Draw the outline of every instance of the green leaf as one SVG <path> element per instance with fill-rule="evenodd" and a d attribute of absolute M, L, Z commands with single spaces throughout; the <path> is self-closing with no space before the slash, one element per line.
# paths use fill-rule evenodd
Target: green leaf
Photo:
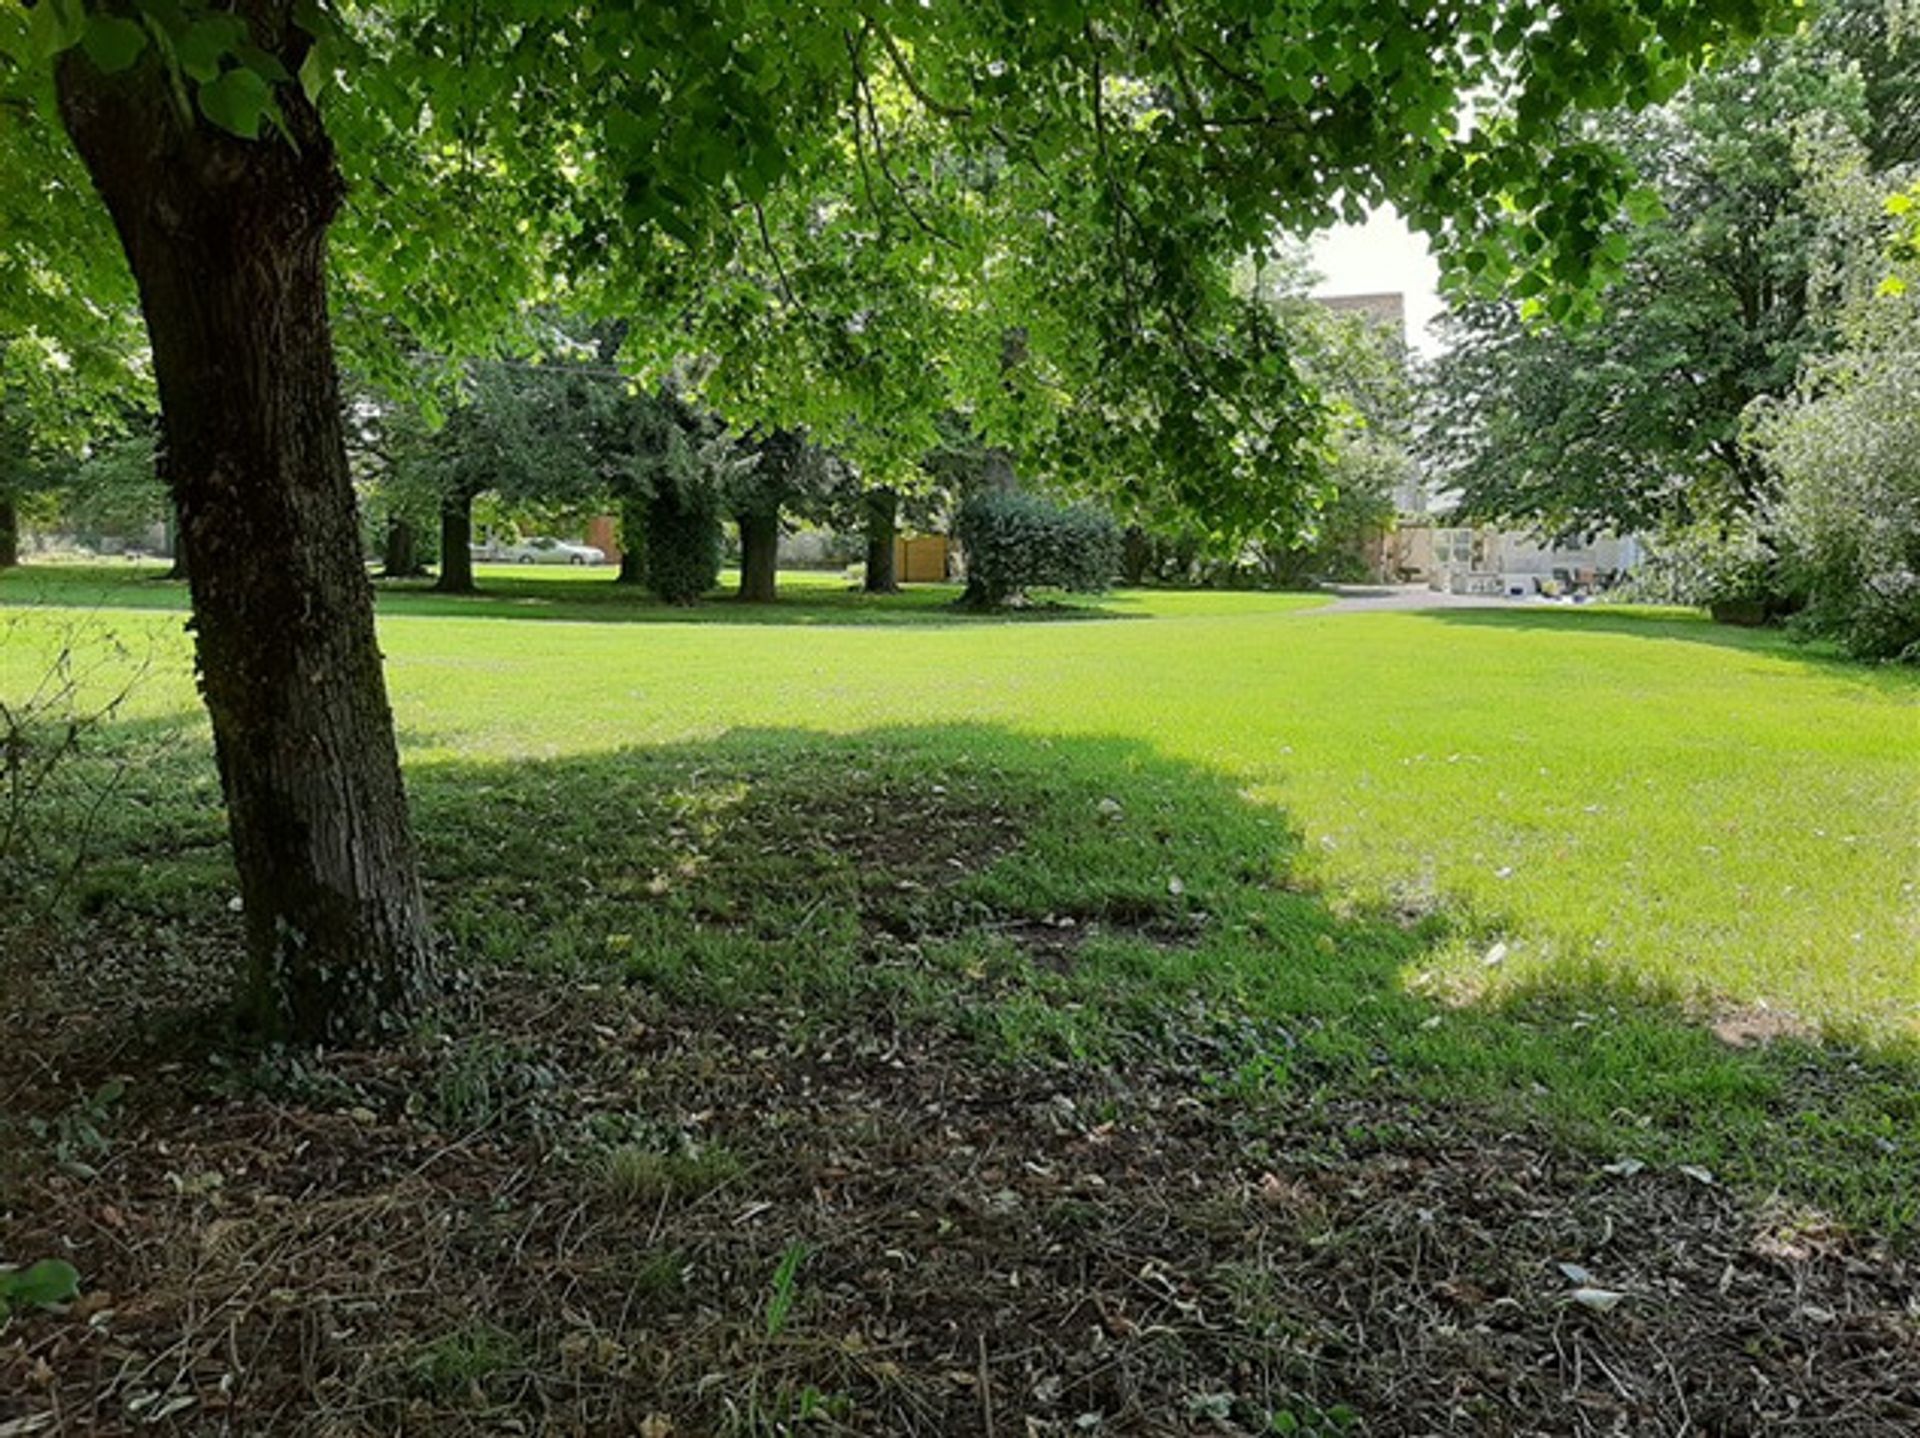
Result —
<path fill-rule="evenodd" d="M 204 84 L 219 80 L 223 59 L 237 50 L 247 37 L 247 28 L 244 22 L 232 15 L 214 14 L 196 20 L 176 43 L 176 53 L 181 67 L 189 77 Z"/>
<path fill-rule="evenodd" d="M 73 1265 L 62 1260 L 46 1259 L 22 1269 L 0 1271 L 0 1316 L 15 1306 L 48 1306 L 72 1300 L 78 1295 L 79 1274 Z"/>
<path fill-rule="evenodd" d="M 263 123 L 270 118 L 278 120 L 278 112 L 271 88 L 261 76 L 251 69 L 235 68 L 225 72 L 212 81 L 199 85 L 198 96 L 200 110 L 211 123 L 244 139 L 257 139 Z"/>
<path fill-rule="evenodd" d="M 300 67 L 298 78 L 302 89 L 309 101 L 317 101 L 334 75 L 334 65 L 331 47 L 325 37 L 316 40 L 310 47 Z"/>
<path fill-rule="evenodd" d="M 271 85 L 292 83 L 293 77 L 278 56 L 251 43 L 243 43 L 236 48 L 235 54 L 240 64 L 258 74 Z"/>
<path fill-rule="evenodd" d="M 1649 225 L 1665 218 L 1667 211 L 1659 192 L 1650 186 L 1640 185 L 1629 191 L 1624 199 L 1623 206 L 1628 218 L 1638 225 Z"/>
<path fill-rule="evenodd" d="M 77 0 L 47 0 L 31 9 L 28 25 L 28 41 L 32 54 L 40 59 L 50 59 L 80 43 L 85 30 L 86 16 Z"/>
<path fill-rule="evenodd" d="M 337 31 L 336 23 L 318 0 L 295 0 L 292 13 L 293 22 L 296 27 L 317 39 L 323 39 Z"/>
<path fill-rule="evenodd" d="M 89 17 L 81 43 L 88 57 L 101 72 L 108 74 L 118 73 L 128 68 L 137 60 L 147 44 L 146 33 L 136 21 L 117 16 L 96 15 Z"/>

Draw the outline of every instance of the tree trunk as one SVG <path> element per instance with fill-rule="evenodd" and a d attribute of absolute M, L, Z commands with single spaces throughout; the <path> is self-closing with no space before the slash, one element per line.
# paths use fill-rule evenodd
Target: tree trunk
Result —
<path fill-rule="evenodd" d="M 736 516 L 741 542 L 741 572 L 738 596 L 744 602 L 773 602 L 777 596 L 777 566 L 779 531 L 779 515 L 775 513 L 742 513 Z"/>
<path fill-rule="evenodd" d="M 189 579 L 189 568 L 184 530 L 175 507 L 168 517 L 167 524 L 171 563 L 165 577 L 169 580 L 182 581 Z M 164 483 L 165 476 L 163 471 L 162 478 Z"/>
<path fill-rule="evenodd" d="M 476 591 L 471 550 L 473 496 L 462 491 L 448 494 L 442 498 L 439 511 L 440 547 L 439 575 L 433 587 L 438 592 L 468 594 Z"/>
<path fill-rule="evenodd" d="M 644 586 L 648 581 L 646 558 L 646 533 L 647 499 L 630 495 L 622 501 L 620 516 L 621 558 L 616 583 L 624 585 Z"/>
<path fill-rule="evenodd" d="M 969 574 L 961 597 L 955 602 L 957 607 L 969 610 L 986 611 L 997 608 L 1011 596 L 1001 594 L 976 576 Z"/>
<path fill-rule="evenodd" d="M 140 290 L 161 404 L 168 471 L 188 550 L 199 678 L 212 723 L 246 921 L 245 1010 L 267 1032 L 298 1041 L 351 1042 L 391 1030 L 431 994 L 431 948 L 347 464 L 325 289 L 326 233 L 343 188 L 319 116 L 296 85 L 276 89 L 289 138 L 244 142 L 179 113 L 157 60 L 107 77 L 77 50 L 63 56 L 56 71 L 63 121 L 109 208 Z M 255 42 L 297 71 L 307 45 L 284 0 L 243 4 Z"/>
<path fill-rule="evenodd" d="M 390 518 L 386 529 L 382 573 L 386 578 L 414 578 L 424 573 L 424 568 L 418 557 L 416 530 L 410 520 L 395 516 Z"/>
<path fill-rule="evenodd" d="M 17 504 L 11 495 L 0 494 L 0 569 L 15 567 L 19 562 L 19 530 Z"/>
<path fill-rule="evenodd" d="M 887 486 L 867 490 L 863 497 L 864 523 L 866 538 L 866 559 L 864 589 L 870 593 L 895 593 L 899 589 L 895 561 L 899 501 L 897 492 Z"/>

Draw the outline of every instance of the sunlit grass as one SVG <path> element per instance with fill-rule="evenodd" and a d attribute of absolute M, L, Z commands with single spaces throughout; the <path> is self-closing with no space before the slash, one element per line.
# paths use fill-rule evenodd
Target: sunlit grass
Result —
<path fill-rule="evenodd" d="M 1408 979 L 1464 994 L 1596 972 L 1647 980 L 1708 1001 L 1768 1004 L 1814 1022 L 1914 1031 L 1920 994 L 1920 685 L 1910 673 L 1854 667 L 1805 655 L 1775 636 L 1730 632 L 1690 616 L 1564 611 L 1325 614 L 1297 595 L 1128 592 L 1084 604 L 1117 622 L 973 621 L 946 609 L 940 589 L 879 601 L 850 593 L 841 575 L 783 575 L 784 602 L 770 610 L 715 601 L 688 615 L 618 596 L 606 570 L 482 570 L 490 594 L 464 600 L 407 591 L 383 593 L 381 635 L 408 760 L 414 767 L 487 758 L 558 757 L 715 736 L 739 727 L 852 733 L 897 724 L 978 723 L 1023 736 L 1120 736 L 1224 775 L 1301 829 L 1314 874 L 1349 899 L 1447 906 L 1475 937 Z M 0 580 L 0 615 L 0 686 L 10 697 L 37 679 L 53 646 L 78 633 L 80 665 L 103 690 L 135 662 L 152 666 L 128 704 L 134 716 L 194 708 L 180 587 L 121 569 L 23 569 Z M 505 620 L 514 605 L 541 609 L 546 623 Z"/>

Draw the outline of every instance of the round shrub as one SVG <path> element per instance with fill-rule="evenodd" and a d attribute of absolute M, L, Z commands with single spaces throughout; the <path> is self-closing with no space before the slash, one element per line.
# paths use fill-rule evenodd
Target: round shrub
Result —
<path fill-rule="evenodd" d="M 1030 494 L 998 489 L 974 495 L 961 507 L 955 533 L 965 552 L 968 587 L 964 602 L 981 607 L 1003 604 L 1032 587 L 1047 585 L 1087 593 L 1105 588 L 1121 567 L 1123 542 L 1120 528 L 1110 515 L 1086 505 L 1063 506 Z"/>

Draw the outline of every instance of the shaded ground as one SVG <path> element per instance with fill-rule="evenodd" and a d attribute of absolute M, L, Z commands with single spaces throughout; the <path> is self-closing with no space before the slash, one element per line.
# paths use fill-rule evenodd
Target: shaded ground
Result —
<path fill-rule="evenodd" d="M 1126 745 L 1032 740 L 962 726 L 835 740 L 776 734 L 546 764 L 439 766 L 413 775 L 435 903 L 467 981 L 439 1025 L 383 1053 L 259 1054 L 234 1041 L 207 1010 L 235 943 L 213 798 L 163 768 L 139 817 L 111 834 L 70 910 L 6 936 L 0 1028 L 0 1260 L 69 1256 L 85 1291 L 67 1312 L 19 1314 L 0 1336 L 0 1432 L 1159 1434 L 1911 1433 L 1920 1422 L 1920 1324 L 1906 1234 L 1839 1217 L 1833 1203 L 1895 1215 L 1916 1171 L 1912 1071 L 1767 1033 L 1731 1048 L 1678 1013 L 1585 991 L 1476 1016 L 1419 999 L 1400 982 L 1447 933 L 1444 914 L 1339 915 L 1288 875 L 1294 837 L 1215 778 Z M 1610 1085 L 1627 1117 L 1617 1132 L 1551 1123 L 1557 1086 Z M 1513 1070 L 1477 1091 L 1461 1075 L 1491 1061 Z M 1716 1143 L 1716 1173 L 1682 1160 Z"/>
<path fill-rule="evenodd" d="M 466 594 L 438 593 L 431 578 L 376 581 L 375 592 L 380 614 L 422 618 L 486 619 L 612 623 L 780 626 L 949 627 L 1138 617 L 1098 596 L 1046 592 L 1043 602 L 985 610 L 957 607 L 963 586 L 956 583 L 911 584 L 887 595 L 867 594 L 841 571 L 782 571 L 774 603 L 742 602 L 737 597 L 738 572 L 724 571 L 714 589 L 696 607 L 663 603 L 643 588 L 616 584 L 614 569 L 483 564 L 475 566 L 477 590 Z M 185 612 L 189 604 L 185 580 L 169 579 L 163 563 L 59 563 L 26 566 L 0 574 L 0 601 L 16 604 Z"/>
<path fill-rule="evenodd" d="M 1920 1357 L 1904 1267 L 1681 1175 L 1619 1177 L 1543 1142 L 1391 1101 L 1247 1108 L 1172 1066 L 984 1065 L 962 1046 L 878 1025 L 833 1026 L 801 1040 L 782 1018 L 658 1010 L 637 996 L 518 980 L 490 985 L 483 1025 L 493 1044 L 275 1067 L 263 1092 L 145 1091 L 120 1119 L 111 1168 L 84 1188 L 50 1177 L 31 1190 L 44 1224 L 9 1224 L 12 1243 L 69 1241 L 98 1286 L 69 1317 L 20 1323 L 0 1351 L 0 1414 L 57 1414 L 52 1431 L 93 1432 L 214 1429 L 266 1432 L 708 1431 L 1005 1432 L 1904 1433 L 1920 1422 Z M 601 1124 L 658 1161 L 613 1168 L 576 1152 Z M 790 1310 L 776 1323 L 775 1273 L 797 1252 Z M 1582 1285 L 1626 1294 L 1604 1313 L 1573 1299 Z M 97 1070 L 100 1034 L 78 1024 L 62 1037 L 86 1052 Z"/>

